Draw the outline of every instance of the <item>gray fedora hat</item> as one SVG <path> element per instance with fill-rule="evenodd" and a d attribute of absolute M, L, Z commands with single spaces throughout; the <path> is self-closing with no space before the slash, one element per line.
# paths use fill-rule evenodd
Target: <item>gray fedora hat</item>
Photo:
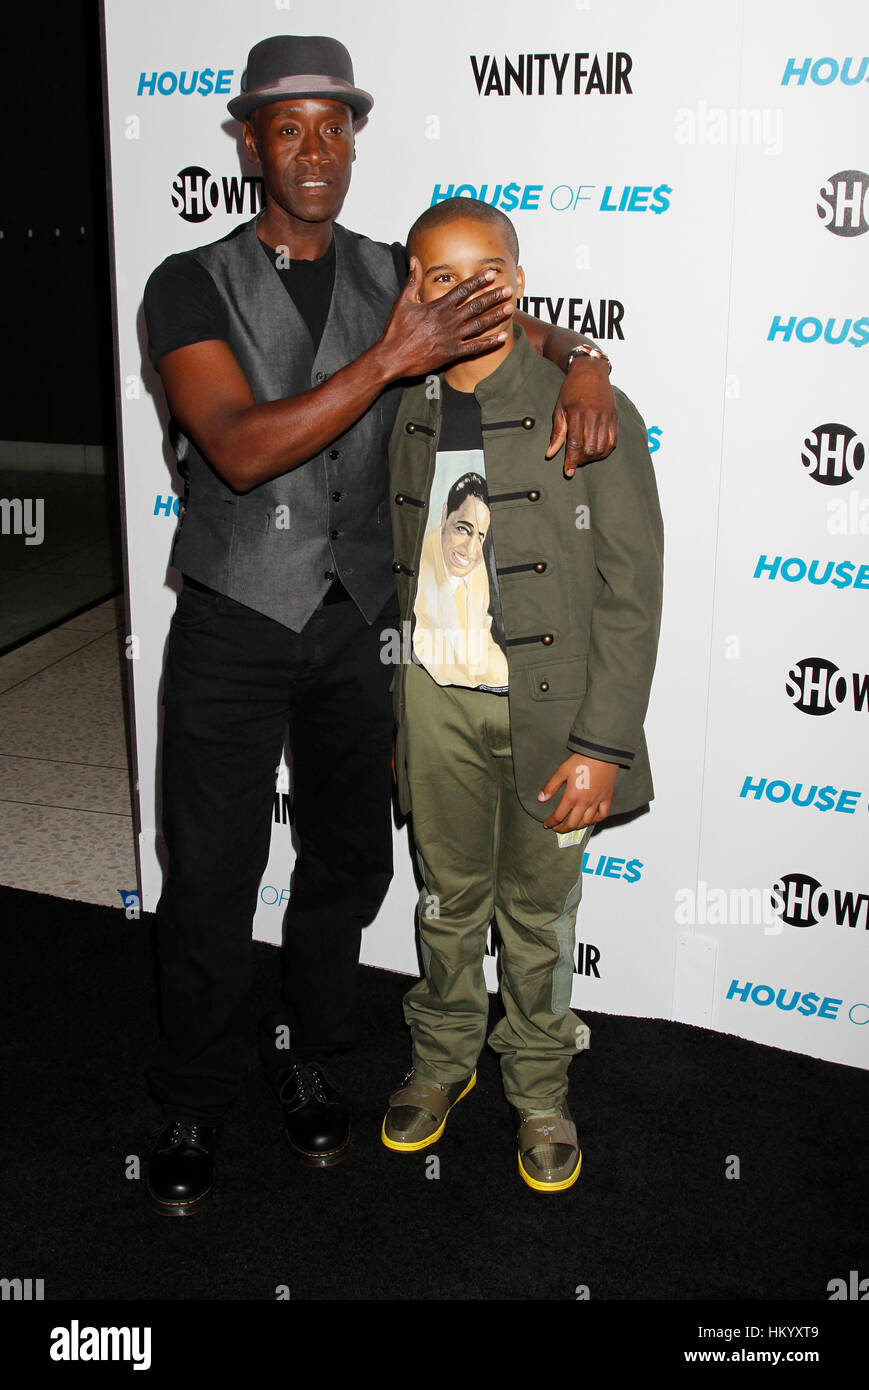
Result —
<path fill-rule="evenodd" d="M 228 111 L 241 122 L 258 106 L 295 97 L 330 99 L 348 104 L 357 118 L 367 115 L 373 105 L 373 96 L 355 86 L 351 56 L 345 46 L 333 38 L 318 36 L 276 36 L 257 43 L 250 51 L 245 71 L 242 77 L 240 94 L 228 103 Z"/>

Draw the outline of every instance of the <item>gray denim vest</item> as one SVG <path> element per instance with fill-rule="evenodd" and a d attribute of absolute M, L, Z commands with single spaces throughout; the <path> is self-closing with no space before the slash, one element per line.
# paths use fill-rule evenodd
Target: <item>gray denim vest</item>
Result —
<path fill-rule="evenodd" d="M 239 495 L 220 479 L 187 436 L 180 436 L 177 452 L 187 483 L 185 502 L 171 563 L 190 577 L 300 632 L 337 575 L 369 623 L 373 622 L 394 590 L 388 484 L 387 446 L 401 391 L 392 386 L 341 436 L 305 464 Z M 295 395 L 318 385 L 370 347 L 380 335 L 400 288 L 390 248 L 334 225 L 336 264 L 331 306 L 316 356 L 308 329 L 258 242 L 255 217 L 237 235 L 189 252 L 208 270 L 228 309 L 229 341 L 258 403 Z"/>

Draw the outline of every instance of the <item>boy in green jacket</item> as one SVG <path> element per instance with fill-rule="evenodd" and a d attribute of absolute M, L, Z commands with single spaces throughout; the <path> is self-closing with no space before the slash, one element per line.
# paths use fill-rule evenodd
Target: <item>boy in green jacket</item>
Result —
<path fill-rule="evenodd" d="M 552 411 L 563 377 L 514 326 L 501 347 L 405 391 L 390 443 L 394 559 L 404 635 L 392 691 L 397 725 L 396 770 L 402 811 L 410 811 L 422 880 L 419 922 L 424 978 L 406 994 L 404 1010 L 413 1038 L 413 1069 L 390 1099 L 381 1139 L 393 1151 L 418 1151 L 440 1138 L 450 1108 L 473 1088 L 489 1015 L 482 963 L 493 917 L 500 935 L 501 991 L 505 1014 L 488 1040 L 501 1059 L 503 1087 L 517 1126 L 519 1174 L 536 1191 L 566 1190 L 578 1178 L 582 1155 L 566 1101 L 568 1065 L 588 1043 L 588 1029 L 570 1009 L 576 912 L 580 899 L 583 850 L 594 823 L 649 802 L 653 791 L 643 731 L 660 625 L 663 530 L 645 426 L 631 402 L 618 391 L 619 443 L 610 457 L 564 478 L 558 458 L 545 459 Z M 517 297 L 525 290 L 515 231 L 505 214 L 484 203 L 456 198 L 429 208 L 412 227 L 407 245 L 422 302 L 434 299 L 471 274 L 492 268 Z"/>

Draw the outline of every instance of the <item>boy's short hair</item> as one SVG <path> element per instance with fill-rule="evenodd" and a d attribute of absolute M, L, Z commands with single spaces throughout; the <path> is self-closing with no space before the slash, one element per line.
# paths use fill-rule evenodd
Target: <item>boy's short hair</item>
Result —
<path fill-rule="evenodd" d="M 519 261 L 519 247 L 517 234 L 511 220 L 502 212 L 491 205 L 476 199 L 461 197 L 453 197 L 429 207 L 414 222 L 407 236 L 407 254 L 415 254 L 414 245 L 417 235 L 425 230 L 460 220 L 471 220 L 485 223 L 498 228 L 502 233 L 517 266 Z"/>

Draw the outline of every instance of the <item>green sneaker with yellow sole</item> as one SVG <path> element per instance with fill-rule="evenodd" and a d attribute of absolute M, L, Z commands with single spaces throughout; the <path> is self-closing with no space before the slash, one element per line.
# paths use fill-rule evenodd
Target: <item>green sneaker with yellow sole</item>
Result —
<path fill-rule="evenodd" d="M 381 1137 L 385 1146 L 396 1151 L 417 1151 L 435 1142 L 443 1133 L 449 1112 L 476 1084 L 476 1070 L 469 1078 L 450 1084 L 437 1084 L 415 1080 L 411 1070 L 400 1088 L 390 1096 L 388 1110 L 383 1122 Z"/>
<path fill-rule="evenodd" d="M 547 1192 L 562 1191 L 572 1186 L 579 1176 L 582 1158 L 578 1143 L 576 1128 L 565 1105 L 549 1115 L 530 1115 L 528 1111 L 513 1109 L 514 1118 L 518 1124 L 517 1142 L 519 1171 L 522 1178 L 533 1190 Z"/>

